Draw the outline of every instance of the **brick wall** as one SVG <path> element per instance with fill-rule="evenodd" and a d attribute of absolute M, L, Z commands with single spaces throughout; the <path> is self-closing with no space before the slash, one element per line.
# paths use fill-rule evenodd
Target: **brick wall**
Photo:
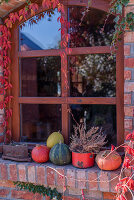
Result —
<path fill-rule="evenodd" d="M 124 120 L 125 136 L 131 131 L 134 129 L 134 32 L 131 32 L 129 31 L 125 33 L 124 42 L 124 77 L 125 81 L 124 96 L 124 110 L 125 116 Z M 125 13 L 125 14 L 128 12 L 134 12 L 134 0 L 130 0 L 129 6 L 126 8 Z"/>
<path fill-rule="evenodd" d="M 107 200 L 114 199 L 115 195 L 115 185 L 117 184 L 118 178 L 116 178 L 119 174 L 121 170 L 112 171 L 114 172 L 100 171 L 97 167 L 86 169 L 78 169 L 68 165 L 63 167 L 56 166 L 49 163 L 45 164 L 29 163 L 16 163 L 12 161 L 6 161 L 0 160 L 0 198 L 11 200 L 15 199 L 40 200 L 46 199 L 40 195 L 35 195 L 29 192 L 25 191 L 21 191 L 17 189 L 14 185 L 12 181 L 21 181 L 35 183 L 40 185 L 49 186 L 53 188 L 56 187 L 59 192 L 63 193 L 64 188 L 65 189 L 64 196 L 65 196 L 64 200 L 78 200 L 82 199 L 81 193 L 83 188 L 85 196 L 88 200 Z M 52 168 L 56 169 L 60 173 L 66 177 L 62 177 L 54 170 Z"/>

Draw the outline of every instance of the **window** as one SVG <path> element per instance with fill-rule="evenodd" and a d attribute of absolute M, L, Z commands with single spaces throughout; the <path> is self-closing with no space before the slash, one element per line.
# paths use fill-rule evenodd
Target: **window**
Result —
<path fill-rule="evenodd" d="M 113 31 L 114 31 L 113 16 L 109 16 L 103 31 L 102 31 L 106 15 L 107 3 L 103 10 L 99 9 L 98 4 L 94 4 L 88 11 L 82 3 L 75 2 L 69 5 L 70 0 L 65 6 L 65 16 L 70 23 L 70 27 L 67 31 L 71 34 L 67 47 L 68 51 L 65 51 L 65 47 L 61 46 L 60 42 L 63 38 L 59 31 L 60 25 L 57 21 L 59 14 L 56 8 L 52 16 L 46 14 L 37 24 L 33 24 L 33 27 L 28 26 L 29 22 L 32 18 L 25 22 L 25 26 L 21 29 L 21 25 L 15 25 L 12 38 L 13 40 L 12 58 L 14 56 L 12 67 L 12 77 L 14 102 L 13 105 L 13 116 L 12 121 L 13 139 L 18 141 L 35 142 L 41 142 L 46 141 L 48 135 L 55 131 L 61 130 L 67 144 L 73 131 L 73 125 L 75 125 L 75 120 L 79 123 L 84 122 L 86 130 L 92 126 L 98 126 L 102 127 L 104 132 L 107 136 L 108 146 L 112 143 L 116 145 L 123 141 L 123 96 L 123 49 L 120 43 L 117 53 L 113 55 L 113 59 L 109 59 L 111 51 L 110 45 Z M 63 58 L 61 53 L 65 53 Z M 38 15 L 34 17 L 38 19 Z"/>

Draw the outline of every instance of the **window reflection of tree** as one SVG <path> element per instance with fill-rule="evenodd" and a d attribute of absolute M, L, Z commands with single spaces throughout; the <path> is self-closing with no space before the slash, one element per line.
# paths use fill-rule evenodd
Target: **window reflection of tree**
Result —
<path fill-rule="evenodd" d="M 37 77 L 38 85 L 38 92 L 39 96 L 46 96 L 50 97 L 51 96 L 56 97 L 61 95 L 61 87 L 60 89 L 61 83 L 60 84 L 61 80 L 61 61 L 60 57 L 54 57 L 50 56 L 50 57 L 39 58 L 37 63 L 38 67 L 37 73 L 38 79 Z"/>
<path fill-rule="evenodd" d="M 89 8 L 89 10 L 83 7 L 70 7 L 69 10 L 70 30 L 69 28 L 70 34 L 70 47 L 77 47 L 96 46 L 106 46 L 111 44 L 112 39 L 112 35 L 114 31 L 114 29 L 113 16 L 110 16 L 106 22 L 104 29 L 103 28 L 105 22 L 107 14 L 103 11 L 97 10 L 98 9 Z"/>
<path fill-rule="evenodd" d="M 74 87 L 78 91 L 79 84 L 82 84 L 82 91 L 83 89 L 81 96 L 86 97 L 114 97 L 116 94 L 116 58 L 114 55 L 113 59 L 109 60 L 109 54 L 92 54 L 90 55 L 86 55 L 74 56 L 70 58 L 70 69 L 71 83 L 71 87 L 72 95 L 74 95 L 73 93 Z M 77 79 L 75 80 L 79 82 L 75 82 L 73 77 L 78 77 L 78 75 L 81 81 L 80 83 Z M 76 96 L 78 96 L 77 93 Z"/>

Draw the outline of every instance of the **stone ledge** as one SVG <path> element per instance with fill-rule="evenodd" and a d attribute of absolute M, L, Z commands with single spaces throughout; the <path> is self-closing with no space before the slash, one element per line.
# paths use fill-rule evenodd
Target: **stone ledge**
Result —
<path fill-rule="evenodd" d="M 0 179 L 2 180 L 19 181 L 30 182 L 47 186 L 62 188 L 65 186 L 67 188 L 81 189 L 93 191 L 110 192 L 115 192 L 115 187 L 118 181 L 118 176 L 120 172 L 120 167 L 118 170 L 112 171 L 102 171 L 95 165 L 94 167 L 85 169 L 80 169 L 76 168 L 71 165 L 61 166 L 57 166 L 53 164 L 48 162 L 46 163 L 40 164 L 33 162 L 17 162 L 6 160 L 4 160 L 0 159 Z"/>

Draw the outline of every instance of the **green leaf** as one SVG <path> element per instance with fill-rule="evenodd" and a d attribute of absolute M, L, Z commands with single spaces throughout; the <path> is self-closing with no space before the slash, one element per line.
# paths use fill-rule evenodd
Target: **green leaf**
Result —
<path fill-rule="evenodd" d="M 120 18 L 119 15 L 118 16 L 114 18 L 114 22 L 117 23 L 118 22 Z"/>
<path fill-rule="evenodd" d="M 122 0 L 123 5 L 126 6 L 128 5 L 129 1 L 130 0 Z"/>
<path fill-rule="evenodd" d="M 122 8 L 123 10 L 122 4 L 118 4 L 116 7 L 116 13 L 118 14 L 122 14 Z"/>

